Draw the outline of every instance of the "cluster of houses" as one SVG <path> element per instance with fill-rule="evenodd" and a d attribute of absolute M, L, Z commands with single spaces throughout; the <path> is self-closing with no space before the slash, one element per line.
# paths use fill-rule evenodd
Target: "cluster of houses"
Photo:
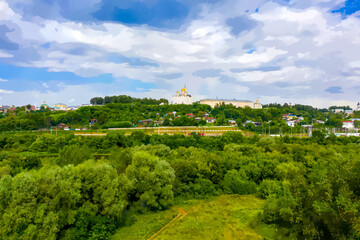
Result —
<path fill-rule="evenodd" d="M 292 127 L 294 127 L 302 121 L 305 119 L 303 117 L 299 117 L 295 115 L 291 114 L 284 114 L 283 116 L 283 120 L 286 120 L 287 126 Z M 351 119 L 341 122 L 343 123 L 342 128 L 345 129 L 350 130 L 354 130 L 355 128 L 354 121 L 360 121 L 360 119 L 354 118 L 349 118 Z M 321 120 L 317 120 L 313 122 L 316 123 L 321 124 L 325 124 L 325 121 Z M 312 125 L 301 125 L 304 127 L 312 127 Z M 346 110 L 340 109 L 343 110 L 341 111 L 347 113 L 344 111 L 349 111 L 351 110 Z M 353 110 L 350 111 L 352 111 L 351 115 L 353 112 Z M 336 111 L 333 112 L 337 113 Z"/>
<path fill-rule="evenodd" d="M 4 114 L 10 111 L 13 111 L 17 109 L 13 106 L 0 106 L 0 113 L 4 113 Z"/>
<path fill-rule="evenodd" d="M 216 120 L 215 118 L 209 116 L 209 113 L 203 113 L 202 117 L 196 117 L 193 113 L 190 113 L 185 115 L 185 116 L 190 118 L 194 118 L 195 121 L 199 122 L 203 120 L 205 120 L 207 124 L 214 124 Z M 163 124 L 165 117 L 161 117 L 160 120 L 147 119 L 138 121 L 138 126 L 151 126 L 149 125 L 158 126 L 162 124 Z M 176 115 L 176 112 L 172 112 L 165 115 L 166 116 L 171 116 L 170 119 L 170 120 L 179 118 L 182 115 Z M 228 120 L 230 125 L 237 126 L 237 124 L 235 120 Z"/>
<path fill-rule="evenodd" d="M 286 120 L 287 126 L 291 127 L 295 127 L 296 125 L 297 124 L 304 120 L 304 118 L 302 117 L 297 117 L 296 115 L 290 114 L 284 114 L 283 116 L 283 120 Z"/>
<path fill-rule="evenodd" d="M 51 105 L 47 104 L 44 100 L 44 103 L 39 107 L 35 107 L 35 110 L 40 110 L 42 107 L 46 109 L 50 109 L 52 111 L 72 111 L 77 110 L 80 106 L 67 106 L 66 104 L 60 103 L 55 104 Z M 82 106 L 93 106 L 90 104 L 83 104 Z"/>
<path fill-rule="evenodd" d="M 42 109 L 40 108 L 48 109 L 52 111 L 73 111 L 79 109 L 79 107 L 88 106 L 93 106 L 90 104 L 83 104 L 80 106 L 67 106 L 66 104 L 60 103 L 54 104 L 52 105 L 48 104 L 44 101 L 45 102 L 41 105 L 36 107 L 37 106 L 31 105 L 26 105 L 22 107 L 26 110 L 24 111 L 37 111 Z M 4 114 L 8 112 L 15 111 L 17 108 L 14 106 L 7 106 L 3 105 L 5 106 L 0 106 L 0 113 L 2 113 Z"/>
<path fill-rule="evenodd" d="M 60 129 L 67 131 L 72 130 L 78 131 L 81 130 L 87 130 L 87 127 L 77 128 L 69 128 L 71 127 L 63 123 L 61 123 L 57 125 L 56 128 L 57 129 L 61 130 Z M 91 119 L 89 122 L 89 127 L 94 126 L 94 125 L 97 121 L 97 119 Z"/>

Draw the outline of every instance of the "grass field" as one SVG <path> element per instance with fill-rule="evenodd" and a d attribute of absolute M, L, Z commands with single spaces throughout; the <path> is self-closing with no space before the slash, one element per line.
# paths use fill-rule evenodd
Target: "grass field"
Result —
<path fill-rule="evenodd" d="M 284 234 L 285 230 L 280 230 L 276 229 L 275 225 L 268 225 L 258 221 L 257 216 L 261 211 L 264 201 L 251 195 L 244 196 L 232 195 L 227 195 L 205 200 L 195 200 L 187 201 L 163 212 L 146 214 L 136 216 L 136 222 L 131 226 L 120 228 L 117 233 L 113 236 L 112 240 L 125 240 L 148 239 L 153 236 L 152 239 L 165 240 L 175 240 L 192 239 L 196 240 L 209 239 L 227 239 L 231 240 L 240 239 L 289 239 Z M 158 234 L 157 232 L 178 215 L 180 208 L 188 213 L 185 216 L 178 218 L 170 224 Z"/>

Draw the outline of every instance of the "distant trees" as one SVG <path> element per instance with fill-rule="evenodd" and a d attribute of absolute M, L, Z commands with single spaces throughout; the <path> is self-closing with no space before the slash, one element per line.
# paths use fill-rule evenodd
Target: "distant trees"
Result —
<path fill-rule="evenodd" d="M 135 98 L 125 95 L 120 95 L 118 96 L 106 96 L 105 98 L 99 97 L 92 98 L 90 101 L 91 104 L 96 105 L 101 105 L 111 103 L 133 103 L 138 102 L 143 104 L 154 105 L 158 105 L 161 103 L 168 104 L 168 100 L 163 98 L 162 98 L 159 100 L 154 99 L 150 98 Z"/>

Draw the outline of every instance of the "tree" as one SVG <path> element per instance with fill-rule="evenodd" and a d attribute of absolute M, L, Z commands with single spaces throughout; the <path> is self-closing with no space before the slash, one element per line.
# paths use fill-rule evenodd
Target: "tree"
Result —
<path fill-rule="evenodd" d="M 91 158 L 91 154 L 89 148 L 86 146 L 82 146 L 82 147 L 77 144 L 76 145 L 72 145 L 66 146 L 59 152 L 59 156 L 56 161 L 56 163 L 60 166 L 65 166 L 69 164 L 77 165 Z"/>
<path fill-rule="evenodd" d="M 161 160 L 157 157 L 143 151 L 139 151 L 133 154 L 132 164 L 126 168 L 126 176 L 132 181 L 134 187 L 130 197 L 132 199 L 136 202 L 138 206 L 143 206 L 152 209 L 163 209 L 168 207 L 172 204 L 173 198 L 173 184 L 175 177 L 174 171 L 168 162 Z"/>

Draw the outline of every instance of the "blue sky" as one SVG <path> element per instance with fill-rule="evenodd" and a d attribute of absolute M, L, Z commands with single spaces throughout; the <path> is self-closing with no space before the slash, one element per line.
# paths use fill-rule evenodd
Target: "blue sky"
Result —
<path fill-rule="evenodd" d="M 138 97 L 169 98 L 186 83 L 191 94 L 196 98 L 217 97 L 255 100 L 259 98 L 262 103 L 279 102 L 309 104 L 320 107 L 337 104 L 354 106 L 359 101 L 360 83 L 360 0 L 354 0 L 185 0 L 26 0 L 0 0 L 0 105 L 23 105 L 29 103 L 39 105 L 45 100 L 50 103 L 64 102 L 70 105 L 86 103 L 93 97 L 126 94 Z"/>

